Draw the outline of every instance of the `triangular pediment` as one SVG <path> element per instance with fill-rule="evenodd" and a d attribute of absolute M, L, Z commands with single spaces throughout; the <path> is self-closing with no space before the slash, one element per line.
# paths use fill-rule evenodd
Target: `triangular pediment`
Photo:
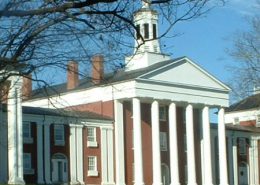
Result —
<path fill-rule="evenodd" d="M 208 73 L 190 60 L 186 58 L 176 62 L 169 64 L 160 68 L 147 73 L 139 77 L 139 78 L 144 79 L 146 79 L 150 81 L 162 82 L 172 84 L 186 85 L 189 86 L 200 87 L 214 89 L 225 90 L 229 90 L 229 87 L 228 87 L 224 84 Z"/>

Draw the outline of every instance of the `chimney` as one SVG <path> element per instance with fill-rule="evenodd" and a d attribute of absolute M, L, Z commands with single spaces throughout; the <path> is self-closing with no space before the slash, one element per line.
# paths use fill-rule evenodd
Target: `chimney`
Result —
<path fill-rule="evenodd" d="M 104 70 L 103 66 L 104 58 L 102 55 L 96 55 L 94 56 L 93 56 L 91 60 L 92 62 L 92 81 L 94 84 L 98 84 L 103 80 L 104 74 Z"/>
<path fill-rule="evenodd" d="M 73 89 L 77 87 L 79 82 L 78 67 L 78 63 L 74 61 L 70 61 L 67 66 L 67 90 L 69 90 Z"/>
<path fill-rule="evenodd" d="M 30 74 L 28 75 L 23 77 L 22 93 L 22 99 L 29 99 L 27 98 L 31 97 L 32 93 L 32 75 Z"/>

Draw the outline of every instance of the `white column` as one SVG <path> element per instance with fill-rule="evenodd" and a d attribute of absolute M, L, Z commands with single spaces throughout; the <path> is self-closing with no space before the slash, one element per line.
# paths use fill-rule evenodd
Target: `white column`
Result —
<path fill-rule="evenodd" d="M 108 150 L 107 147 L 108 149 L 107 142 L 107 130 L 105 128 L 101 128 L 101 156 L 102 172 L 102 185 L 108 184 L 108 174 L 107 155 Z"/>
<path fill-rule="evenodd" d="M 42 127 L 43 127 L 42 123 L 37 123 L 37 178 L 38 178 L 37 180 L 38 184 L 42 184 L 44 183 L 43 174 L 43 160 L 44 162 L 43 157 L 43 131 Z"/>
<path fill-rule="evenodd" d="M 235 135 L 233 138 L 232 148 L 233 152 L 232 151 L 233 155 L 233 175 L 234 173 L 233 177 L 234 179 L 233 182 L 234 180 L 234 185 L 238 185 L 238 168 L 237 153 L 237 138 Z"/>
<path fill-rule="evenodd" d="M 254 170 L 255 174 L 255 184 L 259 184 L 259 166 L 258 157 L 259 159 L 258 152 L 258 142 L 257 138 L 255 139 L 254 140 L 254 157 L 255 163 L 254 161 L 255 166 Z"/>
<path fill-rule="evenodd" d="M 114 184 L 114 153 L 113 134 L 113 130 L 112 128 L 108 128 L 107 131 L 107 142 L 108 146 L 107 148 L 108 154 L 107 152 L 108 156 L 107 155 L 108 162 L 108 183 L 111 184 L 109 185 Z"/>
<path fill-rule="evenodd" d="M 135 176 L 134 183 L 136 185 L 142 185 L 144 184 L 143 177 L 143 164 L 142 145 L 142 136 L 141 119 L 140 100 L 136 98 L 133 98 L 133 118 L 134 142 L 134 178 Z"/>
<path fill-rule="evenodd" d="M 70 184 L 77 184 L 77 176 L 76 159 L 76 129 L 74 125 L 72 123 L 70 126 Z"/>
<path fill-rule="evenodd" d="M 76 130 L 76 135 L 77 143 L 75 143 L 77 146 L 76 154 L 77 170 L 77 179 L 78 183 L 83 184 L 84 184 L 83 177 L 83 134 L 82 136 L 83 129 L 82 131 L 83 126 L 81 125 L 77 125 Z"/>
<path fill-rule="evenodd" d="M 202 111 L 202 119 L 203 135 L 204 153 L 204 159 L 201 160 L 204 160 L 204 176 L 205 184 L 207 185 L 211 185 L 213 184 L 212 179 L 212 167 L 211 160 L 212 162 L 211 155 L 211 147 L 210 132 L 210 128 L 209 111 L 209 107 L 205 106 Z"/>
<path fill-rule="evenodd" d="M 220 185 L 228 185 L 228 178 L 227 165 L 227 161 L 226 144 L 226 140 L 225 127 L 224 112 L 224 108 L 220 108 L 218 114 L 218 131 L 219 155 L 219 161 L 220 181 Z"/>
<path fill-rule="evenodd" d="M 159 115 L 159 105 L 158 101 L 153 101 L 152 105 L 151 106 L 152 124 L 152 150 L 153 168 L 153 185 L 160 185 L 162 184 L 161 179 L 161 161 L 160 144 L 160 140 Z"/>
<path fill-rule="evenodd" d="M 233 136 L 231 134 L 229 135 L 228 136 L 228 163 L 229 169 L 228 167 L 229 173 L 229 182 L 230 184 L 234 184 L 234 177 L 233 162 L 233 143 L 232 145 L 233 141 L 233 137 L 232 139 Z"/>
<path fill-rule="evenodd" d="M 250 177 L 249 180 L 249 184 L 252 185 L 256 185 L 255 178 L 256 175 L 255 168 L 256 161 L 254 159 L 254 139 L 250 138 L 249 143 L 250 141 L 249 152 L 249 177 Z"/>
<path fill-rule="evenodd" d="M 188 181 L 188 185 L 197 185 L 196 180 L 196 174 L 195 159 L 195 155 L 194 138 L 194 134 L 193 115 L 193 109 L 192 105 L 189 104 L 186 108 L 186 128 L 187 146 L 187 163 Z"/>
<path fill-rule="evenodd" d="M 178 147 L 177 130 L 177 126 L 176 109 L 176 105 L 173 103 L 171 103 L 169 107 L 169 130 L 170 148 L 170 163 L 171 181 L 171 185 L 180 185 L 179 176 L 179 172 L 178 151 Z"/>
<path fill-rule="evenodd" d="M 7 104 L 8 112 L 8 184 L 16 184 L 17 180 L 18 173 L 17 158 L 17 136 L 16 132 L 17 128 L 17 124 L 16 120 L 17 116 L 16 105 L 16 95 L 15 90 L 13 86 L 12 85 L 9 91 Z"/>
<path fill-rule="evenodd" d="M 16 88 L 16 95 L 17 103 L 16 107 L 17 117 L 17 139 L 18 149 L 17 153 L 18 171 L 18 179 L 17 183 L 19 184 L 23 184 L 25 183 L 23 179 L 23 130 L 22 113 L 21 97 L 22 98 L 21 92 L 21 88 Z"/>
<path fill-rule="evenodd" d="M 115 132 L 115 153 L 116 161 L 115 159 L 116 165 L 116 181 L 117 185 L 125 185 L 125 161 L 124 156 L 125 158 L 124 149 L 124 128 L 123 109 L 123 103 L 118 100 L 115 100 L 114 103 L 114 108 Z"/>
<path fill-rule="evenodd" d="M 50 125 L 49 123 L 45 123 L 44 126 L 44 157 L 45 173 L 45 183 L 47 184 L 51 184 L 50 173 L 51 172 L 50 165 L 50 161 L 51 163 L 50 158 Z"/>

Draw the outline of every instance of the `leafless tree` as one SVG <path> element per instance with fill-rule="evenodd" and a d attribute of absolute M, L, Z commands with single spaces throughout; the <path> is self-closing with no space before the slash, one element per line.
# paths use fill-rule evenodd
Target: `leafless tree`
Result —
<path fill-rule="evenodd" d="M 239 33 L 235 35 L 234 46 L 230 53 L 236 60 L 238 62 L 237 65 L 232 68 L 234 75 L 234 79 L 231 84 L 235 96 L 240 99 L 252 94 L 254 90 L 260 88 L 260 13 L 251 18 L 249 24 L 250 22 L 250 30 L 243 32 Z"/>
<path fill-rule="evenodd" d="M 98 53 L 104 54 L 108 60 L 108 65 L 111 70 L 111 65 L 115 66 L 116 62 L 123 59 L 122 58 L 134 50 L 128 48 L 134 46 L 133 42 L 136 28 L 133 22 L 133 13 L 139 9 L 141 5 L 142 0 L 39 0 L 1 0 L 0 7 L 0 69 L 1 83 L 5 81 L 8 76 L 13 75 L 10 71 L 18 71 L 21 76 L 33 73 L 32 79 L 42 83 L 42 85 L 46 85 L 46 79 L 52 79 L 45 76 L 48 74 L 59 74 L 60 69 L 64 69 L 69 60 L 75 60 L 81 63 L 86 63 L 83 75 L 86 75 L 89 64 L 87 63 L 92 55 Z M 157 10 L 161 15 L 160 21 L 164 24 L 164 30 L 160 33 L 160 37 L 164 37 L 178 22 L 190 20 L 200 16 L 208 11 L 218 3 L 224 3 L 224 0 L 150 0 L 152 8 Z M 56 73 L 45 72 L 55 69 Z"/>

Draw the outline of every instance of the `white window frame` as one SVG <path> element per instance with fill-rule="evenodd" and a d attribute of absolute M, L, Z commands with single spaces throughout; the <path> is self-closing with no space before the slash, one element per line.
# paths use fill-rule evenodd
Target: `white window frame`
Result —
<path fill-rule="evenodd" d="M 64 125 L 60 124 L 56 124 L 55 126 L 54 124 L 54 142 L 56 146 L 64 146 L 65 144 L 65 130 Z M 60 130 L 62 134 L 61 135 L 61 139 L 56 140 L 58 139 L 56 137 L 57 135 L 57 131 L 59 132 Z"/>
<path fill-rule="evenodd" d="M 233 124 L 235 125 L 239 125 L 240 123 L 239 117 L 234 117 L 234 121 Z"/>
<path fill-rule="evenodd" d="M 31 153 L 23 153 L 23 168 L 24 174 L 34 174 L 34 169 L 32 169 L 32 164 Z"/>
<path fill-rule="evenodd" d="M 159 120 L 162 121 L 166 121 L 167 114 L 166 113 L 166 106 L 159 106 Z"/>
<path fill-rule="evenodd" d="M 31 122 L 27 121 L 23 121 L 23 143 L 29 144 L 33 143 L 33 138 L 31 136 Z M 28 136 L 24 136 L 24 132 L 27 125 L 28 127 L 27 126 L 28 130 L 27 129 L 28 133 Z"/>
<path fill-rule="evenodd" d="M 247 147 L 246 138 L 239 138 L 239 155 L 246 155 L 247 153 Z"/>
<path fill-rule="evenodd" d="M 98 147 L 96 135 L 97 130 L 96 132 L 96 127 L 90 127 L 92 126 L 88 127 L 87 128 L 87 146 L 90 147 Z M 90 129 L 93 129 L 93 135 L 91 136 L 89 136 L 89 133 Z"/>
<path fill-rule="evenodd" d="M 256 116 L 256 127 L 260 127 L 260 114 L 259 114 L 257 115 Z"/>
<path fill-rule="evenodd" d="M 88 176 L 98 176 L 97 165 L 97 157 L 95 156 L 88 156 Z M 94 160 L 92 161 L 93 163 L 94 164 L 90 166 L 90 160 Z M 94 169 L 89 169 L 92 168 Z"/>
<path fill-rule="evenodd" d="M 167 141 L 167 133 L 165 132 L 160 132 L 160 150 L 163 151 L 167 151 L 168 150 Z"/>

